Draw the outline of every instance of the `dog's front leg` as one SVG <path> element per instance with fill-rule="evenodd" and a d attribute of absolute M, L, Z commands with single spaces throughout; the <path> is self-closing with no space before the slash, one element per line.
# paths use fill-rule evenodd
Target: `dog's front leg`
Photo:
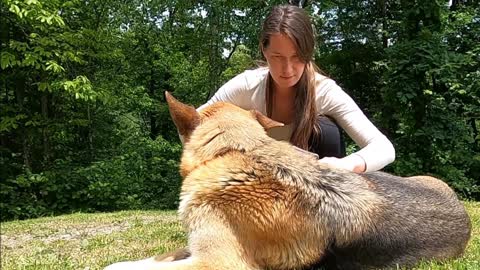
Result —
<path fill-rule="evenodd" d="M 188 240 L 191 256 L 186 259 L 172 262 L 169 267 L 160 269 L 177 270 L 185 270 L 189 269 L 198 270 L 258 270 L 262 268 L 255 262 L 254 251 L 251 247 L 245 246 L 247 242 L 244 235 L 236 230 L 233 226 L 226 224 L 224 220 L 218 220 L 213 216 L 209 216 L 209 220 L 201 220 L 197 226 L 190 231 Z"/>
<path fill-rule="evenodd" d="M 235 270 L 257 270 L 261 269 L 256 263 L 252 255 L 253 251 L 244 246 L 238 242 L 238 234 L 235 234 L 229 226 L 222 223 L 223 222 L 202 221 L 203 224 L 189 233 L 189 249 L 191 254 L 188 258 L 172 261 L 165 261 L 165 258 L 153 257 L 148 259 L 136 261 L 124 262 L 113 264 L 103 270 L 128 270 L 132 269 L 139 270 Z"/>
<path fill-rule="evenodd" d="M 154 257 L 155 260 L 161 262 L 168 262 L 180 260 L 185 259 L 191 256 L 191 252 L 186 248 L 179 248 L 179 249 L 166 253 L 158 255 Z"/>

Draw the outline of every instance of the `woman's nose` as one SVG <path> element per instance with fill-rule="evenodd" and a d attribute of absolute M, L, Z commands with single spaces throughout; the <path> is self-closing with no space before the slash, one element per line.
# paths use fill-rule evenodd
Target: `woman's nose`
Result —
<path fill-rule="evenodd" d="M 287 58 L 285 59 L 284 60 L 282 66 L 282 70 L 283 74 L 288 75 L 290 75 L 292 72 L 293 68 L 293 64 L 291 60 Z"/>

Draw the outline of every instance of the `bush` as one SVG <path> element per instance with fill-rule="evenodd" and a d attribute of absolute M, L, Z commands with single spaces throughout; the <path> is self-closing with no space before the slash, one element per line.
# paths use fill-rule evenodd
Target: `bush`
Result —
<path fill-rule="evenodd" d="M 100 160 L 84 166 L 65 161 L 57 160 L 54 166 L 51 170 L 40 173 L 32 173 L 27 170 L 13 179 L 9 179 L 0 185 L 2 220 L 13 219 L 21 219 L 79 211 L 110 211 L 128 209 L 171 209 L 176 207 L 178 203 L 178 194 L 181 180 L 178 171 L 178 160 L 181 149 L 179 145 L 170 143 L 160 137 L 155 140 L 151 140 L 147 138 L 137 138 L 133 141 L 125 142 L 121 150 L 122 154 L 106 160 Z"/>

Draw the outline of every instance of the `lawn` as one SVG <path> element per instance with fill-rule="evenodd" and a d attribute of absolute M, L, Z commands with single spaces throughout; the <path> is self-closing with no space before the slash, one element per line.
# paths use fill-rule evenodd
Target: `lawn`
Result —
<path fill-rule="evenodd" d="M 14 269 L 31 269 L 86 270 L 101 269 L 108 264 L 119 261 L 145 258 L 181 247 L 185 245 L 186 237 L 174 211 L 124 211 L 113 213 L 87 214 L 80 213 L 68 215 L 27 220 L 6 222 L 1 224 L 1 269 L 5 270 Z M 462 269 L 469 270 L 480 269 L 480 202 L 465 202 L 473 224 L 472 238 L 465 254 L 462 258 L 444 263 L 431 262 L 422 264 L 414 269 Z"/>

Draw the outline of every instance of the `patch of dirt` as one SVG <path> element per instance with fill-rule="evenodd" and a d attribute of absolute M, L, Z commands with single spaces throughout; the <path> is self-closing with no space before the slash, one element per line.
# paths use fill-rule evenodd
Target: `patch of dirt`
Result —
<path fill-rule="evenodd" d="M 145 216 L 141 217 L 137 217 L 130 220 L 118 222 L 119 221 L 113 221 L 109 223 L 100 223 L 96 222 L 70 225 L 68 224 L 52 224 L 54 223 L 39 224 L 38 230 L 27 233 L 12 235 L 0 235 L 0 243 L 3 248 L 11 249 L 14 248 L 19 248 L 27 244 L 27 246 L 29 241 L 39 240 L 45 243 L 50 243 L 59 240 L 79 240 L 98 235 L 107 235 L 116 232 L 122 232 L 127 230 L 140 222 L 142 224 L 147 224 L 159 221 L 166 222 L 172 222 L 177 221 L 177 217 L 164 217 Z M 49 232 L 47 236 L 46 230 Z"/>

